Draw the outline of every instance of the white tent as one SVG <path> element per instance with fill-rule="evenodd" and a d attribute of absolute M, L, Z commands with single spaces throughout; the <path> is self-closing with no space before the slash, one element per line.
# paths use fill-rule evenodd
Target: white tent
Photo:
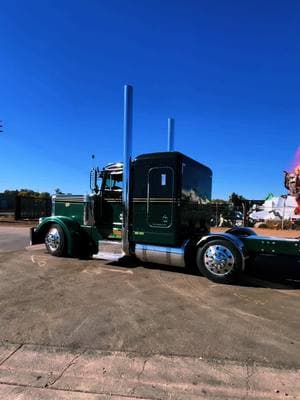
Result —
<path fill-rule="evenodd" d="M 294 212 L 297 205 L 296 201 L 294 196 L 282 196 L 278 197 L 269 198 L 260 206 L 256 207 L 249 215 L 250 218 L 254 220 L 283 220 L 300 219 L 300 215 L 296 215 Z"/>

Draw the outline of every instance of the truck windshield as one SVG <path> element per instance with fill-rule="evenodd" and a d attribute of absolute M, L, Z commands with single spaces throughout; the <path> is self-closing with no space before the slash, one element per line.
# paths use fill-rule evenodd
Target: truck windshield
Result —
<path fill-rule="evenodd" d="M 123 175 L 119 173 L 117 174 L 111 173 L 109 174 L 108 174 L 105 180 L 104 190 L 107 191 L 122 191 L 123 185 L 122 176 Z"/>

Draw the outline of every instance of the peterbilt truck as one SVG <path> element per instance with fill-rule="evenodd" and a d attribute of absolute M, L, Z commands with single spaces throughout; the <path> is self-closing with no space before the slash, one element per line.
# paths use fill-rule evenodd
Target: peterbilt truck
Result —
<path fill-rule="evenodd" d="M 101 169 L 93 167 L 90 177 L 91 194 L 83 196 L 73 196 L 59 195 L 53 196 L 52 216 L 40 219 L 39 226 L 31 228 L 31 244 L 44 243 L 49 253 L 55 256 L 90 256 L 97 258 L 117 261 L 125 257 L 134 257 L 141 261 L 176 266 L 198 271 L 211 280 L 221 283 L 233 283 L 245 269 L 247 259 L 259 254 L 300 256 L 300 241 L 296 239 L 287 239 L 257 236 L 253 229 L 242 227 L 232 228 L 224 233 L 210 233 L 210 205 L 212 185 L 212 172 L 210 168 L 179 152 L 172 151 L 142 154 L 132 159 L 131 154 L 132 130 L 132 86 L 125 86 L 124 97 L 124 157 L 122 163 L 112 163 Z"/>

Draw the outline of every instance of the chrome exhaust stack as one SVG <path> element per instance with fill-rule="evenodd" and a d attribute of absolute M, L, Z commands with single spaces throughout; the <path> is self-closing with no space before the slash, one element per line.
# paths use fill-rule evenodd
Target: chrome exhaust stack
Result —
<path fill-rule="evenodd" d="M 133 110 L 133 87 L 129 85 L 124 85 L 124 109 L 123 132 L 123 181 L 122 204 L 123 211 L 122 232 L 122 248 L 124 255 L 130 255 L 129 236 L 129 212 L 130 178 L 130 171 L 132 152 L 132 132 Z"/>
<path fill-rule="evenodd" d="M 173 151 L 174 151 L 174 119 L 172 118 L 168 118 L 168 152 Z"/>

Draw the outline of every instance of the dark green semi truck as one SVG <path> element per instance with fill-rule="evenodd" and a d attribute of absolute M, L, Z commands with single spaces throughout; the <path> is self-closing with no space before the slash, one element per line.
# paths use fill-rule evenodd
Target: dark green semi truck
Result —
<path fill-rule="evenodd" d="M 125 86 L 124 126 L 124 162 L 111 164 L 101 170 L 94 168 L 91 172 L 90 181 L 91 191 L 90 195 L 80 196 L 71 196 L 59 195 L 53 196 L 52 216 L 40 219 L 39 225 L 31 229 L 31 244 L 44 243 L 49 253 L 55 256 L 73 256 L 88 255 L 100 259 L 119 260 L 126 256 L 135 257 L 144 262 L 158 263 L 199 270 L 206 277 L 219 283 L 232 283 L 244 271 L 247 259 L 258 254 L 287 255 L 300 256 L 300 241 L 296 239 L 284 239 L 257 236 L 254 231 L 248 228 L 233 228 L 224 233 L 210 234 L 210 205 L 212 185 L 212 171 L 202 164 L 178 152 L 173 151 L 144 154 L 131 160 L 132 102 L 132 87 Z"/>

